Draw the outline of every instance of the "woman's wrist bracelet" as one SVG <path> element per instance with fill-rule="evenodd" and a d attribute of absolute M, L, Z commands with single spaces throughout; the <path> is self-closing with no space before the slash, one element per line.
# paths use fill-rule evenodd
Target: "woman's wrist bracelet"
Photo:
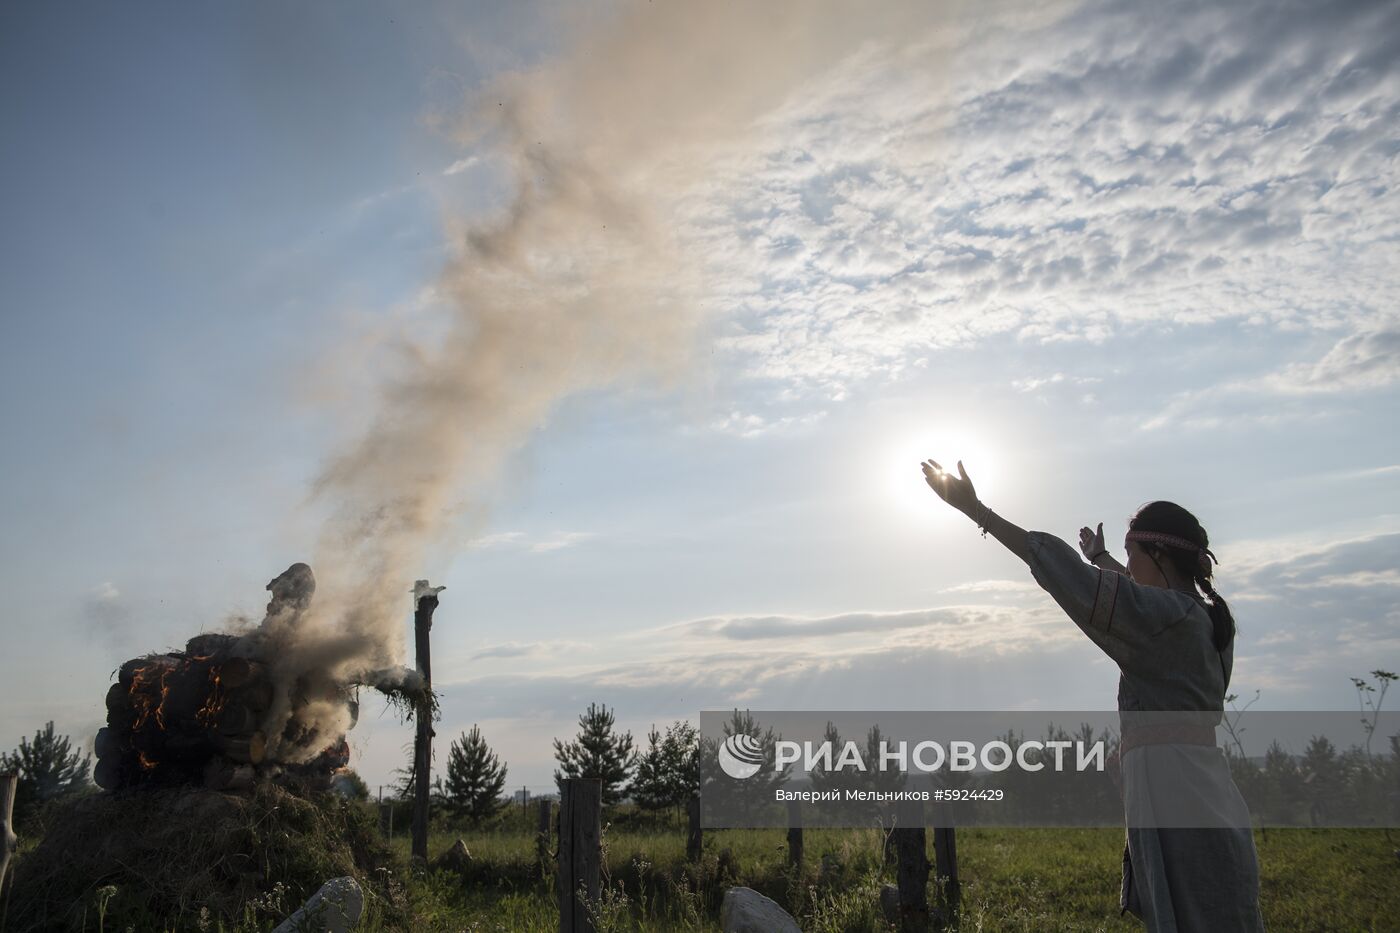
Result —
<path fill-rule="evenodd" d="M 983 538 L 988 534 L 988 517 L 991 511 L 985 504 L 978 500 L 975 503 L 970 515 L 981 531 Z"/>
<path fill-rule="evenodd" d="M 1109 554 L 1110 553 L 1106 548 L 1101 550 L 1089 558 L 1089 562 L 1092 564 L 1097 562 L 1101 557 Z"/>

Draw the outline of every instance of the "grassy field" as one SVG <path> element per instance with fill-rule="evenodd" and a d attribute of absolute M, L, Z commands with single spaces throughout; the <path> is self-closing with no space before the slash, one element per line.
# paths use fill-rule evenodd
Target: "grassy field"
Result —
<path fill-rule="evenodd" d="M 878 888 L 894 880 L 892 867 L 882 865 L 880 835 L 874 830 L 808 830 L 801 874 L 787 870 L 784 830 L 725 830 L 706 834 L 704 857 L 698 866 L 685 863 L 682 834 L 677 828 L 613 827 L 604 832 L 609 891 L 602 909 L 602 930 L 671 931 L 718 930 L 717 909 L 723 890 L 734 883 L 754 887 L 794 912 L 807 933 L 888 930 L 878 911 Z M 1138 920 L 1117 915 L 1122 830 L 962 829 L 957 836 L 964 906 L 956 928 L 964 931 L 1141 930 Z M 1325 931 L 1400 930 L 1400 840 L 1381 830 L 1287 830 L 1255 832 L 1262 877 L 1262 907 L 1269 930 Z M 555 931 L 557 922 L 552 893 L 534 866 L 534 838 L 523 828 L 501 827 L 488 832 L 436 833 L 429 844 L 433 855 L 445 851 L 460 835 L 474 858 L 464 873 L 422 872 L 407 885 L 422 930 Z M 395 839 L 395 846 L 407 857 L 407 839 Z"/>
<path fill-rule="evenodd" d="M 516 809 L 488 829 L 469 831 L 439 825 L 428 846 L 434 860 L 463 838 L 472 858 L 455 868 L 413 865 L 405 833 L 383 844 L 369 806 L 328 798 L 315 803 L 269 787 L 248 797 L 178 792 L 123 800 L 96 794 L 74 801 L 51 821 L 50 832 L 25 835 L 16 878 L 0 907 L 0 928 L 21 931 L 57 929 L 251 933 L 269 930 L 327 878 L 352 873 L 364 884 L 368 909 L 360 930 L 423 933 L 554 933 L 558 924 L 552 878 L 539 866 L 534 835 Z M 895 876 L 882 859 L 882 835 L 876 830 L 807 830 L 802 869 L 788 869 L 785 829 L 707 831 L 701 860 L 686 860 L 681 826 L 645 818 L 626 806 L 610 813 L 605 829 L 606 883 L 597 923 L 601 931 L 715 931 L 724 890 L 742 884 L 768 895 L 796 915 L 805 933 L 871 933 L 891 930 L 879 913 L 878 891 Z M 963 908 L 954 928 L 962 931 L 1141 930 L 1136 919 L 1117 915 L 1122 830 L 1113 829 L 961 829 L 957 833 Z M 1400 931 L 1400 836 L 1384 830 L 1276 829 L 1255 832 L 1262 873 L 1262 907 L 1270 931 Z"/>

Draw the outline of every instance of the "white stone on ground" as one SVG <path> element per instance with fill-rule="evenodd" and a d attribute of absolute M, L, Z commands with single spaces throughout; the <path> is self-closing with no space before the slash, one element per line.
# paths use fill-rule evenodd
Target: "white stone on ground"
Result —
<path fill-rule="evenodd" d="M 357 882 L 349 876 L 329 880 L 297 911 L 276 927 L 273 933 L 347 933 L 358 924 L 364 909 L 364 896 Z"/>
<path fill-rule="evenodd" d="M 775 902 L 747 887 L 734 887 L 726 890 L 721 909 L 721 926 L 724 933 L 802 933 L 794 918 Z"/>

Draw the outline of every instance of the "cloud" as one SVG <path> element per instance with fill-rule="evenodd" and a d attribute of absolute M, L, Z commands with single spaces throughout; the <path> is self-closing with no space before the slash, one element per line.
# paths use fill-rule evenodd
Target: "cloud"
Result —
<path fill-rule="evenodd" d="M 467 660 L 522 658 L 536 658 L 585 650 L 591 647 L 583 643 L 568 641 L 559 641 L 543 642 L 539 641 L 523 642 L 511 641 L 490 646 L 471 654 Z"/>
<path fill-rule="evenodd" d="M 1072 639 L 1074 634 L 1059 623 L 1048 605 L 1027 607 L 963 605 L 895 612 L 853 612 L 820 617 L 776 615 L 706 618 L 667 626 L 659 630 L 671 638 L 691 638 L 710 646 L 726 642 L 781 642 L 780 646 L 761 650 L 787 652 L 804 650 L 803 646 L 820 646 L 849 637 L 862 642 L 863 646 L 843 647 L 842 651 L 882 650 L 895 643 L 935 645 L 945 652 L 966 653 L 989 650 L 1002 655 Z"/>
<path fill-rule="evenodd" d="M 945 588 L 940 592 L 949 593 L 988 593 L 994 595 L 1023 596 L 1040 592 L 1038 585 L 1032 582 L 1000 579 L 988 579 L 959 584 Z"/>
<path fill-rule="evenodd" d="M 566 532 L 556 534 L 547 538 L 536 541 L 530 546 L 530 550 L 535 553 L 546 553 L 570 547 L 595 538 L 597 534 L 590 532 Z"/>
<path fill-rule="evenodd" d="M 476 549 L 505 549 L 522 551 L 539 554 L 548 553 L 575 546 L 599 536 L 593 532 L 558 532 L 542 537 L 532 538 L 524 532 L 513 531 L 489 534 L 475 539 L 469 543 L 469 547 Z"/>
<path fill-rule="evenodd" d="M 474 719 L 530 723 L 531 737 L 511 750 L 518 774 L 549 774 L 548 743 L 537 734 L 573 735 L 576 715 L 591 701 L 615 707 L 620 727 L 645 731 L 646 725 L 737 705 L 754 709 L 1112 709 L 1117 670 L 1036 586 L 1013 580 L 981 580 L 951 588 L 947 592 L 1005 594 L 1018 600 L 1016 605 L 967 604 L 896 612 L 861 611 L 819 616 L 750 614 L 692 620 L 616 638 L 598 646 L 600 663 L 549 667 L 537 673 L 492 673 L 441 684 L 445 708 L 470 709 Z M 1223 543 L 1219 587 L 1231 604 L 1239 626 L 1232 692 L 1263 695 L 1256 709 L 1343 708 L 1352 701 L 1350 680 L 1400 655 L 1400 613 L 1395 600 L 1400 552 L 1400 531 L 1382 529 L 1326 540 L 1279 539 Z M 508 643 L 483 657 L 528 656 L 545 649 L 538 643 Z"/>
<path fill-rule="evenodd" d="M 459 174 L 473 167 L 481 161 L 478 156 L 473 155 L 462 158 L 455 161 L 442 171 L 443 176 L 451 176 Z"/>
<path fill-rule="evenodd" d="M 730 163 L 726 177 L 693 212 L 693 234 L 711 260 L 722 301 L 735 312 L 721 344 L 755 377 L 798 387 L 815 397 L 838 398 L 860 381 L 897 375 L 921 357 L 1006 335 L 1034 343 L 1089 341 L 1226 322 L 1250 332 L 1341 333 L 1335 355 L 1294 374 L 1309 392 L 1391 385 L 1396 370 L 1392 296 L 1400 283 L 1392 245 L 1400 234 L 1400 132 L 1399 7 L 1356 3 L 1327 15 L 1304 3 L 1143 4 L 1098 0 L 1034 16 L 989 14 L 954 25 L 949 82 L 930 86 L 907 56 L 875 48 L 834 63 L 829 75 L 767 119 L 768 147 Z M 1028 377 L 1018 388 L 1031 392 L 1048 384 Z"/>
<path fill-rule="evenodd" d="M 1104 381 L 1099 377 L 1086 377 L 1082 376 L 1070 377 L 1061 372 L 1056 372 L 1046 376 L 1012 380 L 1012 386 L 1019 392 L 1035 392 L 1046 387 L 1064 384 L 1079 386 L 1093 385 Z"/>
<path fill-rule="evenodd" d="M 1280 393 L 1308 393 L 1381 388 L 1400 380 L 1400 327 L 1349 335 L 1342 339 L 1321 359 L 1311 364 L 1294 364 L 1279 375 L 1267 378 L 1266 384 Z"/>
<path fill-rule="evenodd" d="M 1400 380 L 1400 328 L 1389 328 L 1344 336 L 1317 360 L 1292 362 L 1261 375 L 1230 380 L 1212 386 L 1176 393 L 1161 410 L 1139 422 L 1138 430 L 1151 431 L 1171 426 L 1214 427 L 1229 421 L 1237 423 L 1243 420 L 1270 422 L 1318 416 L 1318 409 L 1295 403 L 1308 397 L 1345 392 L 1360 392 L 1383 389 Z"/>
<path fill-rule="evenodd" d="M 1400 565 L 1400 531 L 1382 529 L 1318 542 L 1294 539 L 1232 545 L 1221 575 L 1220 590 L 1232 607 L 1241 633 L 1236 655 L 1251 672 L 1251 686 L 1298 693 L 1321 689 L 1341 703 L 1349 677 L 1373 668 L 1379 659 L 1400 657 L 1400 610 L 1394 589 L 1400 584 L 1395 568 Z"/>
<path fill-rule="evenodd" d="M 1379 477 L 1392 476 L 1400 474 L 1400 464 L 1392 464 L 1384 466 L 1337 471 L 1327 474 L 1323 478 L 1335 480 L 1346 480 L 1369 479 Z"/>
<path fill-rule="evenodd" d="M 734 411 L 714 420 L 709 427 L 715 432 L 745 438 L 752 438 L 775 433 L 788 433 L 815 425 L 824 419 L 828 413 L 824 410 L 819 410 L 800 415 L 784 416 L 774 418 L 751 412 Z"/>
<path fill-rule="evenodd" d="M 756 708 L 876 708 L 923 703 L 950 708 L 959 706 L 958 687 L 979 682 L 977 689 L 964 694 L 967 702 L 998 705 L 1009 691 L 1070 697 L 1074 691 L 1056 690 L 1049 685 L 1059 678 L 1049 669 L 1060 658 L 1091 667 L 1095 650 L 1066 619 L 1058 619 L 1069 635 L 1035 651 L 1012 647 L 1015 633 L 1006 633 L 1008 651 L 959 652 L 932 641 L 902 642 L 832 651 L 810 646 L 779 644 L 762 651 L 747 643 L 742 651 L 722 648 L 700 649 L 578 669 L 527 675 L 487 675 L 442 685 L 440 689 L 483 717 L 505 714 L 547 717 L 567 721 L 592 699 L 602 698 L 629 717 L 692 717 L 698 709 L 725 708 L 743 693 Z M 1111 704 L 1112 677 L 1105 673 L 1101 703 Z M 1088 693 L 1073 700 L 1090 704 Z"/>

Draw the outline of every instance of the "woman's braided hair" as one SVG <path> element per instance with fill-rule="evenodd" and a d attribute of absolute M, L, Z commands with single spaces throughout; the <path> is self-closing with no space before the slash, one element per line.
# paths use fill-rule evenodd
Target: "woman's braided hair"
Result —
<path fill-rule="evenodd" d="M 1198 586 L 1209 602 L 1208 611 L 1213 623 L 1213 643 L 1217 651 L 1222 651 L 1231 644 L 1236 630 L 1232 614 L 1224 599 L 1213 589 L 1211 561 L 1202 557 L 1209 544 L 1207 533 L 1193 514 L 1175 503 L 1164 501 L 1155 501 L 1142 506 L 1129 521 L 1129 532 L 1155 532 L 1181 538 L 1198 545 L 1198 550 L 1192 551 L 1182 547 L 1158 546 L 1181 574 L 1190 579 Z"/>

